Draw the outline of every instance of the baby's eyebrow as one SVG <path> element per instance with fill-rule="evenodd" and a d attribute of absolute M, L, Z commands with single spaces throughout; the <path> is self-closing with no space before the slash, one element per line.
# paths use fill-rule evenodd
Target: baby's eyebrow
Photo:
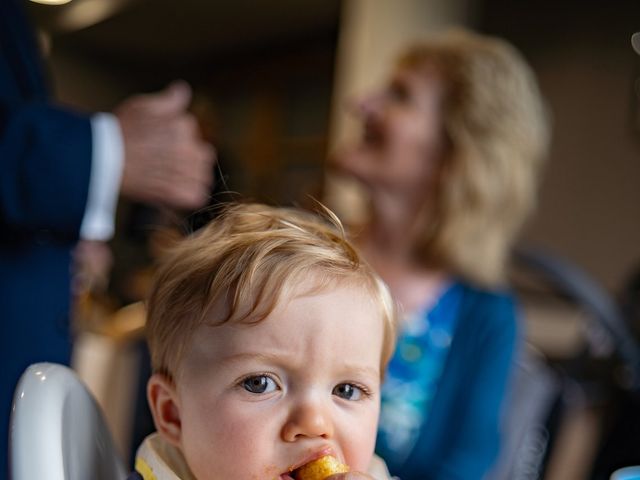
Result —
<path fill-rule="evenodd" d="M 379 367 L 373 367 L 364 365 L 348 364 L 344 364 L 340 367 L 344 374 L 350 375 L 354 374 L 359 376 L 360 375 L 368 376 L 376 378 L 380 376 L 380 371 Z"/>
<path fill-rule="evenodd" d="M 218 364 L 229 364 L 238 363 L 246 361 L 257 361 L 267 363 L 289 365 L 287 351 L 281 352 L 241 352 L 228 355 L 220 360 Z M 365 376 L 375 378 L 380 378 L 380 370 L 379 366 L 373 366 L 350 363 L 341 363 L 339 372 L 345 376 Z"/>
<path fill-rule="evenodd" d="M 286 361 L 287 356 L 287 352 L 277 353 L 253 352 L 240 352 L 223 357 L 220 361 L 220 363 L 237 363 L 250 360 L 255 361 L 259 361 L 267 363 L 281 363 Z"/>

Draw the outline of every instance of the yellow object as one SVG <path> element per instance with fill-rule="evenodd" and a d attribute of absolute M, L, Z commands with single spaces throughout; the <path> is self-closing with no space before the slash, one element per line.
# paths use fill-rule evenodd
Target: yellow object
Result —
<path fill-rule="evenodd" d="M 349 467 L 347 465 L 340 463 L 334 456 L 327 455 L 309 463 L 296 470 L 295 480 L 322 480 L 334 474 L 341 473 L 345 473 L 349 471 Z"/>
<path fill-rule="evenodd" d="M 137 456 L 135 463 L 135 470 L 142 476 L 144 480 L 157 480 L 157 478 L 154 474 L 150 466 L 141 458 Z"/>

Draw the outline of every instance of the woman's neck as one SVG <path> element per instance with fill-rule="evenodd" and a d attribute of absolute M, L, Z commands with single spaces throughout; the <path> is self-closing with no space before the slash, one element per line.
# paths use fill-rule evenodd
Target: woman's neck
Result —
<path fill-rule="evenodd" d="M 411 200 L 401 195 L 395 195 L 389 191 L 375 194 L 371 202 L 371 215 L 368 226 L 364 233 L 364 247 L 371 250 L 373 254 L 381 253 L 386 261 L 398 264 L 412 263 L 413 250 L 417 235 L 418 228 L 424 219 L 420 222 L 417 221 L 421 216 L 421 209 L 420 202 Z"/>
<path fill-rule="evenodd" d="M 359 238 L 359 243 L 364 256 L 388 285 L 393 295 L 406 314 L 420 309 L 429 307 L 437 298 L 448 277 L 446 272 L 429 268 L 418 263 L 415 256 L 415 246 L 420 230 L 428 220 L 428 213 L 423 207 L 424 202 L 412 201 L 403 195 L 377 194 L 371 204 L 372 210 L 369 224 Z"/>

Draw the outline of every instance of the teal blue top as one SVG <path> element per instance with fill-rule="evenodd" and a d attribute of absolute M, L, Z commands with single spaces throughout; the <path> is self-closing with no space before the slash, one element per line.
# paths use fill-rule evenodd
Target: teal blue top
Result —
<path fill-rule="evenodd" d="M 408 326 L 401 332 L 397 348 L 388 370 L 388 376 L 383 388 L 381 418 L 376 451 L 387 463 L 392 474 L 404 480 L 468 480 L 481 479 L 496 459 L 499 446 L 499 425 L 502 405 L 517 338 L 516 310 L 511 294 L 506 291 L 488 291 L 475 288 L 462 282 L 455 282 L 441 294 L 433 308 L 408 322 Z"/>

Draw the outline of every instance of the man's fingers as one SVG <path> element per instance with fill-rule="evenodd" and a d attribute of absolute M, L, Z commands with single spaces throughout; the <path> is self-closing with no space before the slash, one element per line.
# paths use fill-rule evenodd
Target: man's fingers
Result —
<path fill-rule="evenodd" d="M 166 164 L 167 174 L 177 177 L 188 177 L 201 178 L 205 176 L 213 174 L 216 159 L 215 150 L 211 145 L 204 142 L 195 142 L 191 143 L 184 143 L 167 149 L 163 156 L 165 160 L 163 168 Z"/>
<path fill-rule="evenodd" d="M 190 182 L 184 182 L 180 184 L 172 184 L 167 196 L 163 199 L 162 203 L 182 209 L 196 209 L 205 205 L 209 199 L 209 187 L 201 182 L 192 181 Z"/>
<path fill-rule="evenodd" d="M 165 199 L 166 202 L 184 208 L 198 208 L 202 206 L 208 201 L 211 187 L 214 180 L 214 171 L 213 164 L 215 150 L 209 144 L 203 144 L 189 148 L 176 156 L 179 160 L 173 164 L 172 172 L 168 171 L 168 180 L 171 191 Z"/>
<path fill-rule="evenodd" d="M 185 81 L 174 81 L 163 90 L 157 93 L 146 96 L 142 100 L 144 107 L 151 114 L 159 116 L 170 116 L 184 112 L 190 103 L 192 94 L 191 88 Z"/>
<path fill-rule="evenodd" d="M 201 207 L 207 202 L 214 175 L 215 151 L 211 145 L 201 139 L 196 117 L 186 110 L 191 98 L 191 88 L 184 82 L 175 82 L 162 91 L 155 94 L 137 96 L 125 102 L 115 110 L 123 133 L 125 148 L 125 162 L 122 180 L 122 193 L 132 198 L 154 204 L 159 204 L 182 209 L 192 209 Z"/>
<path fill-rule="evenodd" d="M 191 140 L 192 139 L 200 138 L 200 132 L 196 118 L 191 114 L 182 114 L 175 118 L 173 127 L 177 136 L 182 138 Z"/>

